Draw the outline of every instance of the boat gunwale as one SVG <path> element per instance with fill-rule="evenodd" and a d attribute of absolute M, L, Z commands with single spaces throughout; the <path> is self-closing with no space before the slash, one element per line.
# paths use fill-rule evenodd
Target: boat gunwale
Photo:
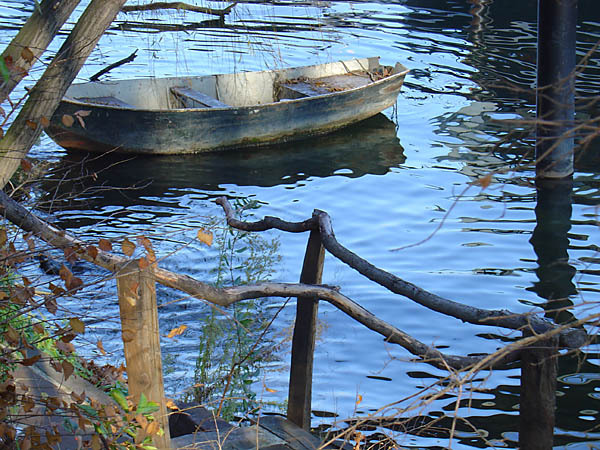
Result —
<path fill-rule="evenodd" d="M 339 96 L 379 85 L 406 75 L 411 71 L 400 63 L 396 63 L 405 68 L 402 71 L 371 82 L 365 85 L 347 89 L 341 91 L 337 91 L 294 99 L 285 99 L 285 101 L 281 101 L 243 106 L 217 107 L 177 108 L 163 108 L 159 109 L 153 108 L 127 107 L 115 105 L 106 105 L 98 103 L 82 101 L 66 96 L 60 101 L 80 106 L 84 106 L 102 110 L 116 110 L 155 113 L 173 113 L 213 111 L 221 111 L 240 110 L 261 108 L 284 104 L 295 104 L 299 102 L 307 102 L 314 99 L 320 99 L 335 96 Z M 317 67 L 325 64 L 298 67 L 271 71 L 258 71 L 253 73 L 283 72 L 284 71 L 307 67 Z M 166 79 L 189 78 L 191 77 L 166 77 L 158 79 Z M 108 83 L 117 83 L 130 80 L 113 80 Z M 95 82 L 79 83 L 78 86 L 82 86 L 88 84 L 94 84 Z M 215 75 L 204 75 L 209 77 L 230 74 L 219 74 Z"/>

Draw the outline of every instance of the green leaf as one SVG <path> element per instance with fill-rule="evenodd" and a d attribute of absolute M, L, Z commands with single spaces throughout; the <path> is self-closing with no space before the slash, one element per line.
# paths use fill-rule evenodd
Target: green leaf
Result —
<path fill-rule="evenodd" d="M 159 407 L 157 403 L 148 401 L 148 400 L 144 394 L 142 393 L 140 397 L 140 400 L 138 405 L 136 411 L 139 414 L 150 414 L 159 410 Z"/>
<path fill-rule="evenodd" d="M 119 389 L 116 388 L 111 390 L 109 395 L 110 395 L 125 412 L 129 412 L 129 409 L 126 398 L 123 392 Z"/>
<path fill-rule="evenodd" d="M 98 414 L 97 410 L 88 405 L 82 404 L 80 405 L 77 406 L 84 412 L 84 413 L 90 417 L 98 418 Z"/>
<path fill-rule="evenodd" d="M 6 65 L 4 59 L 0 58 L 0 74 L 4 80 L 4 82 L 8 82 L 10 79 L 11 72 L 10 71 Z"/>

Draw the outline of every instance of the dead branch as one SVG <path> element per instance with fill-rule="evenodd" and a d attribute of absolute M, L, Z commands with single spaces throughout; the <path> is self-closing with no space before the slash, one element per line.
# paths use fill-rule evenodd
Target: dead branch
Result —
<path fill-rule="evenodd" d="M 127 13 L 127 12 L 144 11 L 168 9 L 184 10 L 189 11 L 196 12 L 223 17 L 231 12 L 233 8 L 238 3 L 234 3 L 223 9 L 216 9 L 198 6 L 182 2 L 153 2 L 153 3 L 137 5 L 132 5 L 124 6 L 120 11 Z"/>
<path fill-rule="evenodd" d="M 116 62 L 111 64 L 105 68 L 99 71 L 93 75 L 88 79 L 91 81 L 98 81 L 99 77 L 107 73 L 115 68 L 130 62 L 134 61 L 137 56 L 137 48 L 134 52 L 127 57 L 120 60 Z"/>
<path fill-rule="evenodd" d="M 318 298 L 328 302 L 372 330 L 384 336 L 387 342 L 398 344 L 425 362 L 445 370 L 450 369 L 463 370 L 480 363 L 487 355 L 468 357 L 445 354 L 421 342 L 390 324 L 380 319 L 354 301 L 340 293 L 335 288 L 297 283 L 263 283 L 255 285 L 238 286 L 219 289 L 188 276 L 174 273 L 157 267 L 154 271 L 156 281 L 166 286 L 180 290 L 193 297 L 207 301 L 220 306 L 228 306 L 238 301 L 263 297 L 299 297 Z M 93 252 L 89 252 L 89 245 L 78 239 L 42 220 L 10 198 L 4 191 L 0 190 L 0 213 L 11 222 L 57 248 L 74 250 L 79 257 L 115 273 L 123 269 L 131 263 L 131 259 L 95 248 Z M 519 354 L 507 354 L 500 358 L 489 358 L 485 367 L 500 367 L 517 358 Z"/>
<path fill-rule="evenodd" d="M 533 314 L 520 314 L 505 310 L 490 310 L 474 307 L 438 296 L 377 267 L 349 250 L 340 244 L 335 237 L 330 217 L 326 212 L 315 210 L 311 219 L 318 222 L 323 246 L 336 257 L 369 279 L 387 288 L 394 293 L 404 296 L 430 309 L 456 318 L 465 322 L 481 325 L 494 326 L 517 330 L 530 328 L 536 334 L 544 333 L 557 327 L 557 325 Z M 309 220 L 298 223 L 286 222 L 274 217 L 267 217 L 257 222 L 241 222 L 233 217 L 233 211 L 225 197 L 220 197 L 216 202 L 224 208 L 228 225 L 248 231 L 259 231 L 274 228 L 286 231 L 299 229 L 301 224 L 311 228 L 315 224 Z M 560 333 L 560 339 L 561 345 L 570 348 L 578 348 L 585 344 L 587 335 L 583 329 L 570 329 Z"/>

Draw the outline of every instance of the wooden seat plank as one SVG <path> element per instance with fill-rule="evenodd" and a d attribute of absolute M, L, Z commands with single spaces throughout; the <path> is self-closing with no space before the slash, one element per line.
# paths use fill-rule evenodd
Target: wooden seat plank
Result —
<path fill-rule="evenodd" d="M 296 425 L 282 416 L 274 415 L 264 415 L 255 421 L 258 426 L 267 430 L 281 439 L 293 450 L 314 450 L 320 447 L 320 440 L 316 437 Z"/>
<path fill-rule="evenodd" d="M 229 108 L 230 106 L 220 101 L 215 98 L 190 88 L 186 87 L 172 87 L 170 90 L 172 94 L 179 99 L 186 108 L 208 107 L 211 108 Z"/>
<path fill-rule="evenodd" d="M 110 106 L 126 108 L 133 108 L 135 107 L 113 96 L 101 96 L 99 97 L 81 97 L 74 99 L 81 102 Z"/>
<path fill-rule="evenodd" d="M 330 76 L 307 80 L 300 79 L 287 82 L 280 84 L 280 99 L 295 99 L 327 94 L 365 86 L 371 82 L 371 78 L 366 74 L 361 74 L 349 73 L 347 74 Z"/>

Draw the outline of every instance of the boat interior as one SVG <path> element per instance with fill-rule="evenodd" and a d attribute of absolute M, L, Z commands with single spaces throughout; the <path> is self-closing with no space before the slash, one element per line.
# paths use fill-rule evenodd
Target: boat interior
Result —
<path fill-rule="evenodd" d="M 173 110 L 195 108 L 223 108 L 253 106 L 328 94 L 362 87 L 391 75 L 407 71 L 402 65 L 397 63 L 395 67 L 379 65 L 379 58 L 375 57 L 289 69 L 191 77 L 153 78 L 102 82 L 91 82 L 72 85 L 67 92 L 66 100 L 90 104 L 108 106 L 112 108 L 158 110 Z"/>

